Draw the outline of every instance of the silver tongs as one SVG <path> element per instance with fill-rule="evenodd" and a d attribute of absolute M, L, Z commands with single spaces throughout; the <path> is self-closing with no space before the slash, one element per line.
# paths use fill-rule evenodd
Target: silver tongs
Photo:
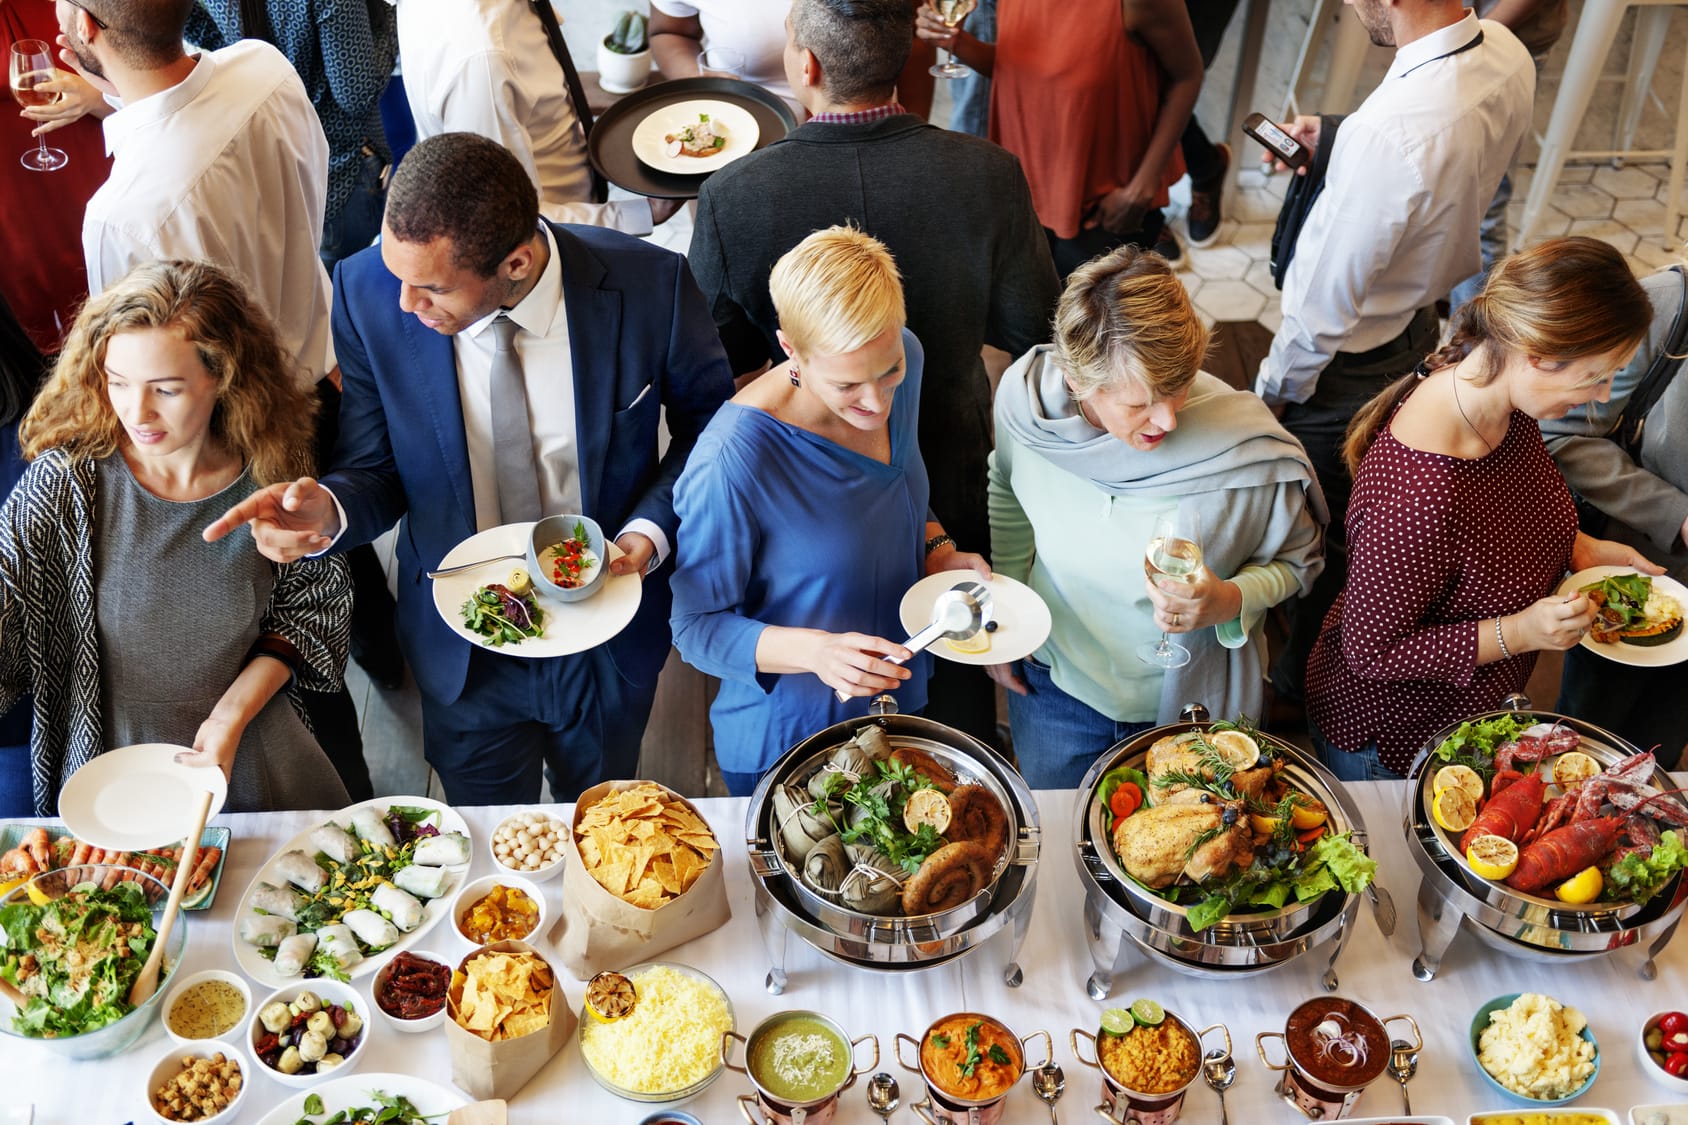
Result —
<path fill-rule="evenodd" d="M 972 638 L 982 629 L 990 630 L 994 628 L 992 597 L 988 588 L 978 581 L 970 580 L 961 582 L 938 595 L 933 604 L 930 623 L 905 641 L 904 645 L 912 655 L 922 651 L 941 638 L 963 642 Z M 835 691 L 836 698 L 842 703 L 852 696 L 844 691 Z M 900 665 L 904 662 L 895 656 L 885 656 L 887 663 Z"/>

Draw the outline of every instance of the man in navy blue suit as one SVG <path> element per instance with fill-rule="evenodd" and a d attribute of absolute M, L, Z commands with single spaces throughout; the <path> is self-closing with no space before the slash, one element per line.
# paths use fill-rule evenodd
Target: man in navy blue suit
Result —
<path fill-rule="evenodd" d="M 671 490 L 701 429 L 732 390 L 731 375 L 712 320 L 683 258 L 617 232 L 540 221 L 536 191 L 517 160 L 494 141 L 453 132 L 422 141 L 406 157 L 392 179 L 380 243 L 343 261 L 336 271 L 332 326 L 344 383 L 340 433 L 330 473 L 259 491 L 206 530 L 212 540 L 248 522 L 261 552 L 278 562 L 367 542 L 404 517 L 397 538 L 399 634 L 421 690 L 425 752 L 454 804 L 524 803 L 538 799 L 542 767 L 558 800 L 569 800 L 602 778 L 631 776 L 660 671 L 670 646 L 668 582 L 677 524 Z M 569 658 L 521 659 L 469 644 L 440 621 L 425 574 L 454 546 L 479 530 L 566 510 L 591 515 L 624 553 L 610 570 L 646 575 L 640 607 L 629 627 L 609 643 Z M 659 420 L 666 414 L 667 450 L 659 446 Z"/>

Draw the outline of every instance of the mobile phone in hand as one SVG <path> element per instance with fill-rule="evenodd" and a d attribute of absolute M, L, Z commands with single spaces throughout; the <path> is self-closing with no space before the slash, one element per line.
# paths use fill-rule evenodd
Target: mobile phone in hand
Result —
<path fill-rule="evenodd" d="M 1312 154 L 1306 147 L 1261 113 L 1255 112 L 1246 117 L 1242 126 L 1244 133 L 1268 149 L 1276 159 L 1293 169 L 1298 169 L 1311 162 Z"/>

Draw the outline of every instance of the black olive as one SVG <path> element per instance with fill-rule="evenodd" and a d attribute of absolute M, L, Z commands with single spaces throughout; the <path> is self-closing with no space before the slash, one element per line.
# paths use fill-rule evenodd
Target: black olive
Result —
<path fill-rule="evenodd" d="M 1227 826 L 1233 826 L 1237 821 L 1239 813 L 1235 806 L 1227 806 L 1222 813 L 1222 823 Z"/>
<path fill-rule="evenodd" d="M 998 622 L 992 620 L 984 623 L 984 628 L 987 633 L 994 633 L 999 627 Z"/>

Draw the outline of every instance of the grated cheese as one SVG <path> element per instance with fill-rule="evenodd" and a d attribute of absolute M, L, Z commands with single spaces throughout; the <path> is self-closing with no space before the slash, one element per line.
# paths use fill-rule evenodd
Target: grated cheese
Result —
<path fill-rule="evenodd" d="M 583 1057 L 595 1073 L 622 1089 L 643 1094 L 675 1093 L 704 1080 L 719 1067 L 722 1034 L 733 1027 L 732 1014 L 724 993 L 705 980 L 660 964 L 631 975 L 637 998 L 632 1013 L 608 1024 L 588 1017 L 581 1020 L 581 1048 Z"/>
<path fill-rule="evenodd" d="M 790 1086 L 809 1086 L 836 1065 L 834 1042 L 828 1037 L 813 1032 L 799 1036 L 795 1035 L 783 1037 L 774 1044 L 772 1065 L 779 1078 Z"/>

